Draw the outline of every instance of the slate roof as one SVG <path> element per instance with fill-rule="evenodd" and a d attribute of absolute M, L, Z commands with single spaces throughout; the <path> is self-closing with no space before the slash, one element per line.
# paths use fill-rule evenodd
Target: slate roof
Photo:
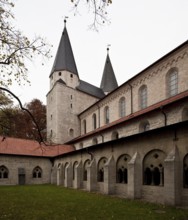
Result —
<path fill-rule="evenodd" d="M 110 59 L 109 54 L 107 54 L 106 60 L 105 64 L 102 78 L 100 88 L 106 93 L 112 92 L 112 91 L 118 87 L 117 81 L 114 73 L 112 65 Z"/>
<path fill-rule="evenodd" d="M 86 82 L 82 80 L 80 80 L 80 83 L 78 87 L 77 85 L 77 90 L 84 92 L 95 97 L 99 98 L 103 98 L 105 95 L 102 89 L 99 88 Z"/>
<path fill-rule="evenodd" d="M 55 59 L 51 72 L 50 76 L 52 75 L 54 71 L 58 71 L 65 70 L 70 71 L 70 72 L 75 74 L 78 75 L 78 73 L 74 57 L 71 45 L 68 34 L 66 27 L 65 25 L 58 48 Z"/>
<path fill-rule="evenodd" d="M 48 157 L 52 157 L 67 153 L 75 150 L 73 146 L 69 145 L 49 145 L 47 146 L 43 144 L 40 145 L 37 141 L 24 139 L 14 138 L 9 137 L 3 138 L 5 137 L 0 136 L 0 155 L 14 155 L 29 156 Z"/>

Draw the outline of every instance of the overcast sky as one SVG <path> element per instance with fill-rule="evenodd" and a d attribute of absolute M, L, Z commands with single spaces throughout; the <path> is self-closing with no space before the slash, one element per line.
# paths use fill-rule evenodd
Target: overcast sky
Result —
<path fill-rule="evenodd" d="M 14 11 L 17 27 L 26 35 L 32 37 L 36 35 L 40 35 L 46 38 L 49 43 L 53 45 L 52 52 L 53 59 L 47 60 L 43 67 L 38 59 L 29 66 L 29 78 L 31 82 L 31 86 L 14 87 L 12 89 L 21 99 L 23 103 L 31 101 L 33 98 L 37 98 L 46 103 L 46 95 L 49 90 L 49 76 L 60 39 L 64 26 L 64 17 L 68 15 L 67 28 L 80 78 L 96 86 L 100 86 L 106 55 L 106 49 L 108 44 L 110 44 L 110 56 L 114 71 L 119 85 L 123 83 L 170 51 L 172 50 L 188 39 L 188 0 L 120 0 L 122 1 L 114 0 L 108 11 L 111 24 L 99 28 L 98 32 L 93 31 L 88 28 L 92 21 L 92 13 L 87 14 L 87 8 L 81 7 L 79 13 L 75 17 L 72 9 L 72 5 L 69 0 L 16 0 Z"/>

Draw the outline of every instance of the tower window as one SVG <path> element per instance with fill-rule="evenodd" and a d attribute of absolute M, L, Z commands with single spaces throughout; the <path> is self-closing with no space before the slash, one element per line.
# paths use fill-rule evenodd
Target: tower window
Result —
<path fill-rule="evenodd" d="M 61 76 L 61 72 L 59 72 L 59 76 Z"/>
<path fill-rule="evenodd" d="M 73 78 L 73 74 L 70 74 L 70 77 Z"/>

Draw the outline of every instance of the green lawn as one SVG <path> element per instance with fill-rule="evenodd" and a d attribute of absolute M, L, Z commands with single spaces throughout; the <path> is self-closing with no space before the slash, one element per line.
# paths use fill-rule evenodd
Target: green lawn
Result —
<path fill-rule="evenodd" d="M 158 219 L 162 220 L 166 219 L 168 220 L 173 219 L 184 220 L 188 220 L 188 209 L 178 209 L 170 207 L 165 207 L 161 205 L 156 205 L 139 201 L 134 201 L 102 195 L 95 193 L 84 192 L 80 190 L 68 189 L 51 185 L 41 185 L 39 186 L 33 185 L 31 186 L 0 186 L 0 219 L 30 220 L 81 220 L 101 220 L 99 219 L 106 220 L 110 219 L 123 220 L 140 219 L 147 220 Z"/>

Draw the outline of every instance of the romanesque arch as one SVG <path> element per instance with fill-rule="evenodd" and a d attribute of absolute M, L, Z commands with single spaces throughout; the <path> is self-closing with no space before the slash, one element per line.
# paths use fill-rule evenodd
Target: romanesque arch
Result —
<path fill-rule="evenodd" d="M 87 167 L 89 166 L 90 162 L 90 160 L 88 159 L 84 162 L 83 169 L 83 181 L 87 181 L 88 177 L 86 176 L 88 176 L 87 171 Z"/>
<path fill-rule="evenodd" d="M 159 150 L 153 150 L 146 154 L 145 158 L 144 156 L 143 165 L 143 183 L 146 185 L 164 186 L 164 161 L 166 157 L 165 153 L 163 151 Z"/>
<path fill-rule="evenodd" d="M 104 182 L 104 166 L 107 161 L 107 158 L 106 157 L 102 157 L 99 161 L 97 167 L 97 178 L 98 182 Z"/>
<path fill-rule="evenodd" d="M 77 164 L 78 166 L 78 161 L 75 161 L 73 164 L 73 180 L 75 180 L 76 170 Z"/>
<path fill-rule="evenodd" d="M 120 156 L 117 161 L 116 166 L 116 182 L 119 183 L 123 183 L 127 184 L 128 182 L 128 163 L 131 158 L 129 155 L 125 154 L 124 154 Z"/>

